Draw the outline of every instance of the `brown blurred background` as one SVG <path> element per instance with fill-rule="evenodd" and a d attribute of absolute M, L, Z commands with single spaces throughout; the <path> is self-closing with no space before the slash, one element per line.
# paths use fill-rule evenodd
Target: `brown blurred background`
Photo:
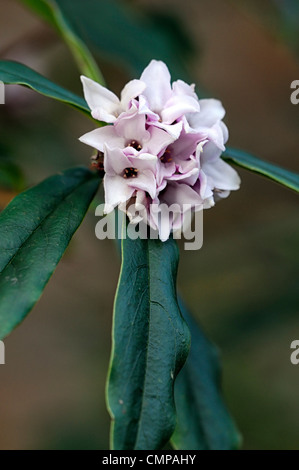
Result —
<path fill-rule="evenodd" d="M 299 236 L 298 199 L 294 193 L 256 175 L 240 170 L 242 185 L 240 190 L 204 214 L 204 246 L 199 252 L 181 252 L 179 288 L 186 301 L 210 337 L 222 350 L 225 398 L 243 435 L 245 449 L 299 449 L 299 443 L 299 368 L 290 364 L 290 342 L 299 338 L 298 293 L 298 244 Z M 6 339 L 6 366 L 0 366 L 0 449 L 108 449 L 109 417 L 105 408 L 104 389 L 110 351 L 110 336 L 113 301 L 119 270 L 119 259 L 112 241 L 98 241 L 94 234 L 96 220 L 92 209 L 77 233 L 39 303 L 21 326 Z M 221 99 L 227 111 L 226 122 L 230 131 L 230 144 L 299 172 L 299 107 L 290 103 L 290 83 L 299 77 L 299 66 L 295 53 L 268 28 L 261 16 L 246 8 L 245 2 L 198 0 L 142 0 L 126 2 L 141 8 L 170 10 L 178 16 L 195 43 L 196 53 L 190 63 L 190 76 L 211 96 Z M 1 144 L 22 169 L 28 186 L 53 173 L 76 164 L 88 164 L 90 151 L 77 140 L 79 136 L 92 128 L 92 122 L 72 110 L 23 88 L 6 86 L 6 105 L 0 108 Z M 16 1 L 1 0 L 0 30 L 1 34 L 0 57 L 21 61 L 81 95 L 79 75 L 67 48 L 51 29 Z M 130 76 L 120 66 L 105 59 L 100 65 L 109 87 L 118 93 Z M 14 194 L 1 190 L 0 201 L 2 208 Z"/>

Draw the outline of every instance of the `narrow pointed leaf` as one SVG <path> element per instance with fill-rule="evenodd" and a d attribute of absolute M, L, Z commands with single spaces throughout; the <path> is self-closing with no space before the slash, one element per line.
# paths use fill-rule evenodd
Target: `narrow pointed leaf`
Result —
<path fill-rule="evenodd" d="M 57 26 L 50 7 L 49 3 L 45 0 L 20 0 L 20 2 L 24 4 L 28 7 L 32 9 L 33 11 L 39 15 L 52 26 L 56 28 L 57 28 Z"/>
<path fill-rule="evenodd" d="M 0 60 L 0 80 L 7 84 L 19 84 L 30 88 L 50 98 L 52 98 L 70 105 L 86 113 L 90 116 L 90 111 L 85 100 L 73 93 L 54 83 L 35 71 L 23 64 L 12 61 Z"/>
<path fill-rule="evenodd" d="M 114 310 L 113 347 L 108 388 L 108 404 L 113 421 L 112 430 L 112 448 L 120 450 L 130 449 L 145 450 L 161 449 L 169 440 L 173 432 L 176 421 L 173 391 L 174 382 L 177 374 L 185 361 L 189 350 L 189 330 L 181 315 L 176 296 L 176 278 L 178 258 L 178 251 L 175 241 L 171 239 L 164 243 L 158 240 L 125 239 L 122 243 L 122 266 Z"/>
<path fill-rule="evenodd" d="M 225 405 L 221 392 L 221 378 L 219 358 L 217 349 L 207 338 L 181 302 L 180 303 L 181 310 L 187 322 L 191 332 L 191 346 L 188 358 L 177 378 L 175 385 L 175 400 L 177 411 L 177 424 L 175 432 L 171 440 L 175 448 L 183 450 L 227 450 L 240 448 L 240 435 Z"/>
<path fill-rule="evenodd" d="M 230 148 L 228 148 L 223 155 L 224 160 L 228 161 L 229 163 L 233 163 L 241 167 L 264 176 L 278 183 L 295 191 L 295 192 L 299 192 L 299 174 L 290 170 L 285 169 L 279 166 L 269 162 L 263 160 L 249 154 L 243 151 Z"/>
<path fill-rule="evenodd" d="M 81 73 L 90 78 L 104 85 L 104 79 L 96 62 L 86 45 L 77 34 L 75 30 L 71 26 L 66 16 L 62 14 L 61 10 L 57 1 L 53 0 L 20 0 L 26 5 L 31 8 L 43 18 L 56 28 L 63 38 L 71 51 Z"/>
<path fill-rule="evenodd" d="M 82 167 L 71 169 L 47 179 L 38 185 L 18 195 L 12 201 L 0 215 L 0 339 L 4 338 L 21 322 L 37 301 L 70 241 L 74 233 L 80 224 L 99 185 L 99 178 L 86 168 Z"/>

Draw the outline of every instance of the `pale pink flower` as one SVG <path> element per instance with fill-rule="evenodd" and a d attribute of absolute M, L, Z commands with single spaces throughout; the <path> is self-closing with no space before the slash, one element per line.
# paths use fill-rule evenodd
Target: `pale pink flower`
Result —
<path fill-rule="evenodd" d="M 194 211 L 212 207 L 218 199 L 227 197 L 232 190 L 237 190 L 240 185 L 240 179 L 236 171 L 220 158 L 228 138 L 228 131 L 223 121 L 225 111 L 220 101 L 213 99 L 203 99 L 199 100 L 194 90 L 194 86 L 178 80 L 171 84 L 171 76 L 164 62 L 153 60 L 145 69 L 139 80 L 133 80 L 124 87 L 120 100 L 113 92 L 85 77 L 81 77 L 85 96 L 93 117 L 110 125 L 98 128 L 82 136 L 80 141 L 104 153 L 104 181 L 106 212 L 110 211 L 117 206 L 128 214 L 130 220 L 136 223 L 142 218 L 153 228 L 158 231 L 161 239 L 166 240 L 172 231 L 179 230 L 184 222 L 186 206 Z M 176 207 L 170 225 L 161 223 L 161 210 L 163 205 Z M 156 209 L 152 214 L 151 210 L 153 204 Z"/>
<path fill-rule="evenodd" d="M 171 85 L 171 79 L 169 71 L 166 65 L 161 61 L 152 60 L 143 72 L 140 78 L 140 80 L 147 85 L 141 94 L 145 97 L 150 111 L 156 114 L 164 124 L 171 124 L 186 114 L 195 112 L 200 110 L 198 98 L 194 91 L 195 85 L 188 85 L 180 79 Z"/>
<path fill-rule="evenodd" d="M 81 80 L 83 85 L 84 96 L 89 107 L 91 109 L 91 113 L 94 119 L 108 123 L 113 123 L 121 113 L 128 110 L 132 99 L 136 97 L 145 89 L 146 85 L 145 83 L 139 80 L 132 80 L 124 87 L 121 93 L 121 100 L 112 92 L 105 87 L 94 81 L 84 76 L 81 76 Z"/>
<path fill-rule="evenodd" d="M 104 149 L 104 166 L 105 172 L 104 183 L 106 208 L 105 212 L 109 212 L 118 205 L 127 201 L 135 195 L 136 197 L 136 192 L 141 191 L 147 192 L 150 198 L 154 199 L 156 195 L 156 181 L 155 177 L 156 169 L 157 157 L 150 154 L 144 153 L 137 156 L 131 155 L 126 156 L 122 150 L 118 148 L 109 148 L 107 144 Z"/>
<path fill-rule="evenodd" d="M 115 122 L 113 126 L 107 126 L 96 129 L 80 137 L 80 141 L 98 150 L 103 152 L 106 143 L 112 148 L 117 148 L 126 149 L 126 153 L 130 152 L 136 155 L 141 152 L 151 153 L 158 156 L 165 150 L 167 146 L 174 142 L 175 138 L 165 131 L 159 128 L 152 126 L 147 126 L 146 115 L 138 113 L 138 109 L 135 108 L 133 114 L 132 111 L 125 114 Z M 178 123 L 173 126 L 179 134 L 182 128 L 182 124 Z"/>

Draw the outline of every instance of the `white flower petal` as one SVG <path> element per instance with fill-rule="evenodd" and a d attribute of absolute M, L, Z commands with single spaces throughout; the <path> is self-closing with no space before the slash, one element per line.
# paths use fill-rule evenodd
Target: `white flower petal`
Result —
<path fill-rule="evenodd" d="M 222 191 L 215 191 L 214 194 L 214 199 L 216 203 L 218 200 L 225 199 L 230 195 L 230 191 L 226 190 L 224 192 L 224 190 Z"/>
<path fill-rule="evenodd" d="M 207 142 L 206 142 L 202 149 L 201 144 L 201 143 L 198 144 L 196 152 L 196 155 L 202 165 L 203 162 L 210 162 L 212 165 L 212 162 L 216 161 L 221 156 L 222 152 L 213 142 L 209 141 Z"/>
<path fill-rule="evenodd" d="M 121 93 L 121 103 L 123 110 L 127 110 L 129 106 L 130 101 L 135 98 L 139 96 L 144 90 L 146 87 L 146 83 L 140 80 L 134 79 L 127 83 L 123 89 Z"/>
<path fill-rule="evenodd" d="M 206 128 L 206 137 L 211 141 L 220 149 L 223 151 L 225 150 L 224 139 L 224 132 L 223 134 L 224 128 L 225 127 L 221 126 L 221 121 L 210 128 Z"/>
<path fill-rule="evenodd" d="M 190 114 L 186 117 L 191 127 L 198 129 L 202 127 L 211 127 L 219 121 L 223 119 L 225 115 L 225 110 L 222 104 L 219 100 L 213 99 L 201 99 L 199 101 L 200 109 L 199 113 Z"/>
<path fill-rule="evenodd" d="M 210 197 L 204 200 L 203 207 L 205 209 L 209 209 L 215 206 L 215 202 L 213 196 Z"/>
<path fill-rule="evenodd" d="M 208 179 L 208 183 L 213 189 L 215 188 L 221 190 L 235 190 L 239 189 L 240 185 L 240 178 L 237 172 L 228 164 L 220 158 L 218 160 L 211 162 L 203 162 L 202 167 L 203 172 L 207 175 Z"/>
<path fill-rule="evenodd" d="M 107 175 L 113 176 L 116 175 L 120 175 L 124 179 L 122 175 L 125 168 L 129 168 L 132 167 L 131 162 L 121 149 L 117 148 L 111 148 L 105 144 L 104 149 L 104 169 Z"/>
<path fill-rule="evenodd" d="M 173 174 L 174 174 L 176 170 L 176 166 L 174 162 L 167 163 L 165 164 L 158 160 L 157 165 L 157 171 L 156 175 L 157 183 L 158 190 L 161 191 L 165 188 L 168 179 L 170 179 Z"/>
<path fill-rule="evenodd" d="M 135 141 L 142 145 L 150 139 L 150 133 L 146 129 L 145 125 L 146 121 L 145 115 L 139 114 L 137 112 L 133 114 L 127 114 L 123 113 L 118 120 L 114 126 L 117 134 L 123 136 L 127 143 L 126 145 L 129 145 L 130 141 Z"/>
<path fill-rule="evenodd" d="M 168 132 L 164 130 L 154 126 L 150 126 L 149 130 L 150 134 L 150 139 L 146 145 L 147 151 L 152 154 L 160 156 L 160 153 L 165 151 L 165 150 L 170 144 L 174 142 L 175 138 L 168 133 Z"/>
<path fill-rule="evenodd" d="M 192 186 L 195 184 L 198 178 L 199 174 L 199 169 L 197 168 L 193 168 L 188 171 L 187 171 L 180 173 L 176 173 L 169 178 L 169 180 L 174 181 L 179 181 L 189 185 Z"/>
<path fill-rule="evenodd" d="M 98 83 L 84 76 L 80 76 L 83 87 L 84 95 L 88 105 L 92 112 L 93 117 L 96 119 L 103 120 L 110 123 L 114 121 L 120 109 L 120 102 L 117 96 L 112 92 Z"/>
<path fill-rule="evenodd" d="M 122 177 L 118 175 L 113 176 L 105 175 L 104 180 L 105 202 L 106 205 L 115 207 L 121 203 L 125 202 L 131 198 L 134 192 L 134 188 L 130 187 L 127 183 L 127 180 Z"/>
<path fill-rule="evenodd" d="M 198 112 L 200 108 L 198 101 L 199 100 L 187 95 L 186 96 L 180 95 L 174 95 L 166 103 L 164 108 L 161 112 L 162 121 L 165 123 L 170 124 L 183 116 L 187 113 L 193 113 Z"/>
<path fill-rule="evenodd" d="M 207 183 L 208 183 L 206 174 L 201 170 L 200 171 L 198 176 L 198 180 L 196 183 L 193 187 L 193 188 L 200 196 L 202 200 L 206 200 L 205 199 L 213 196 L 213 193 Z"/>
<path fill-rule="evenodd" d="M 131 163 L 131 165 L 141 171 L 148 170 L 155 174 L 158 160 L 157 156 L 151 154 L 145 153 L 141 153 L 137 156 L 128 156 L 128 159 Z"/>
<path fill-rule="evenodd" d="M 202 201 L 198 193 L 192 189 L 189 185 L 182 183 L 170 182 L 167 187 L 161 198 L 161 202 L 165 202 L 169 205 L 174 204 L 178 204 L 183 211 L 183 205 L 190 205 L 193 207 L 201 204 Z"/>
<path fill-rule="evenodd" d="M 184 96 L 190 96 L 194 98 L 195 100 L 199 101 L 197 95 L 194 90 L 195 90 L 195 84 L 190 85 L 183 81 L 179 79 L 173 83 L 172 87 L 174 94 Z"/>
<path fill-rule="evenodd" d="M 178 162 L 189 159 L 191 155 L 195 152 L 198 143 L 201 138 L 200 134 L 190 133 L 186 133 L 184 129 L 183 129 L 179 139 L 175 140 L 175 141 L 169 148 L 171 158 Z"/>
<path fill-rule="evenodd" d="M 141 172 L 138 172 L 138 174 L 136 178 L 130 178 L 127 180 L 130 187 L 135 189 L 142 190 L 148 193 L 153 200 L 156 196 L 156 182 L 155 178 L 153 174 L 150 170 L 145 170 Z"/>
<path fill-rule="evenodd" d="M 125 148 L 125 139 L 117 135 L 113 126 L 108 125 L 104 127 L 96 129 L 83 135 L 78 139 L 82 142 L 100 151 L 104 152 L 104 145 L 108 143 L 110 147 L 116 147 Z"/>
<path fill-rule="evenodd" d="M 105 111 L 104 109 L 100 108 L 95 108 L 95 109 L 91 111 L 91 114 L 94 119 L 98 121 L 104 122 L 110 124 L 114 123 L 116 120 L 117 119 L 115 115 L 112 114 Z"/>
<path fill-rule="evenodd" d="M 140 95 L 139 97 L 138 106 L 138 110 L 139 114 L 146 114 L 147 116 L 147 123 L 149 124 L 148 120 L 149 121 L 158 121 L 160 118 L 160 116 L 152 111 L 149 107 L 149 105 L 145 97 L 146 96 Z"/>
<path fill-rule="evenodd" d="M 226 141 L 227 143 L 229 137 L 229 133 L 228 129 L 226 125 L 223 121 L 220 121 L 219 124 L 220 128 L 221 127 L 223 138 L 223 143 L 226 144 Z"/>
<path fill-rule="evenodd" d="M 162 61 L 152 60 L 142 73 L 140 80 L 146 83 L 146 88 L 143 93 L 147 100 L 150 107 L 153 112 L 158 112 L 162 111 L 164 105 L 171 95 L 170 75 L 169 71 L 167 67 Z"/>
<path fill-rule="evenodd" d="M 150 121 L 146 124 L 165 130 L 174 140 L 178 139 L 181 133 L 183 127 L 183 123 L 179 122 L 175 124 L 166 124 L 162 122 L 156 121 Z"/>

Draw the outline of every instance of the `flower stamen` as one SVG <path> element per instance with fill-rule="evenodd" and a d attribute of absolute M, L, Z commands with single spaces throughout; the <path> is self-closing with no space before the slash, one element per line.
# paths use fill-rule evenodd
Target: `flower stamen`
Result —
<path fill-rule="evenodd" d="M 168 163 L 172 162 L 171 151 L 168 149 L 166 149 L 164 153 L 161 157 L 160 159 L 162 163 Z"/>
<path fill-rule="evenodd" d="M 136 140 L 132 140 L 129 144 L 128 146 L 133 147 L 135 150 L 140 151 L 142 148 L 141 144 L 137 141 Z"/>
<path fill-rule="evenodd" d="M 124 172 L 123 173 L 123 178 L 135 178 L 137 177 L 138 169 L 134 168 L 135 167 L 131 167 L 129 168 L 125 168 Z"/>

